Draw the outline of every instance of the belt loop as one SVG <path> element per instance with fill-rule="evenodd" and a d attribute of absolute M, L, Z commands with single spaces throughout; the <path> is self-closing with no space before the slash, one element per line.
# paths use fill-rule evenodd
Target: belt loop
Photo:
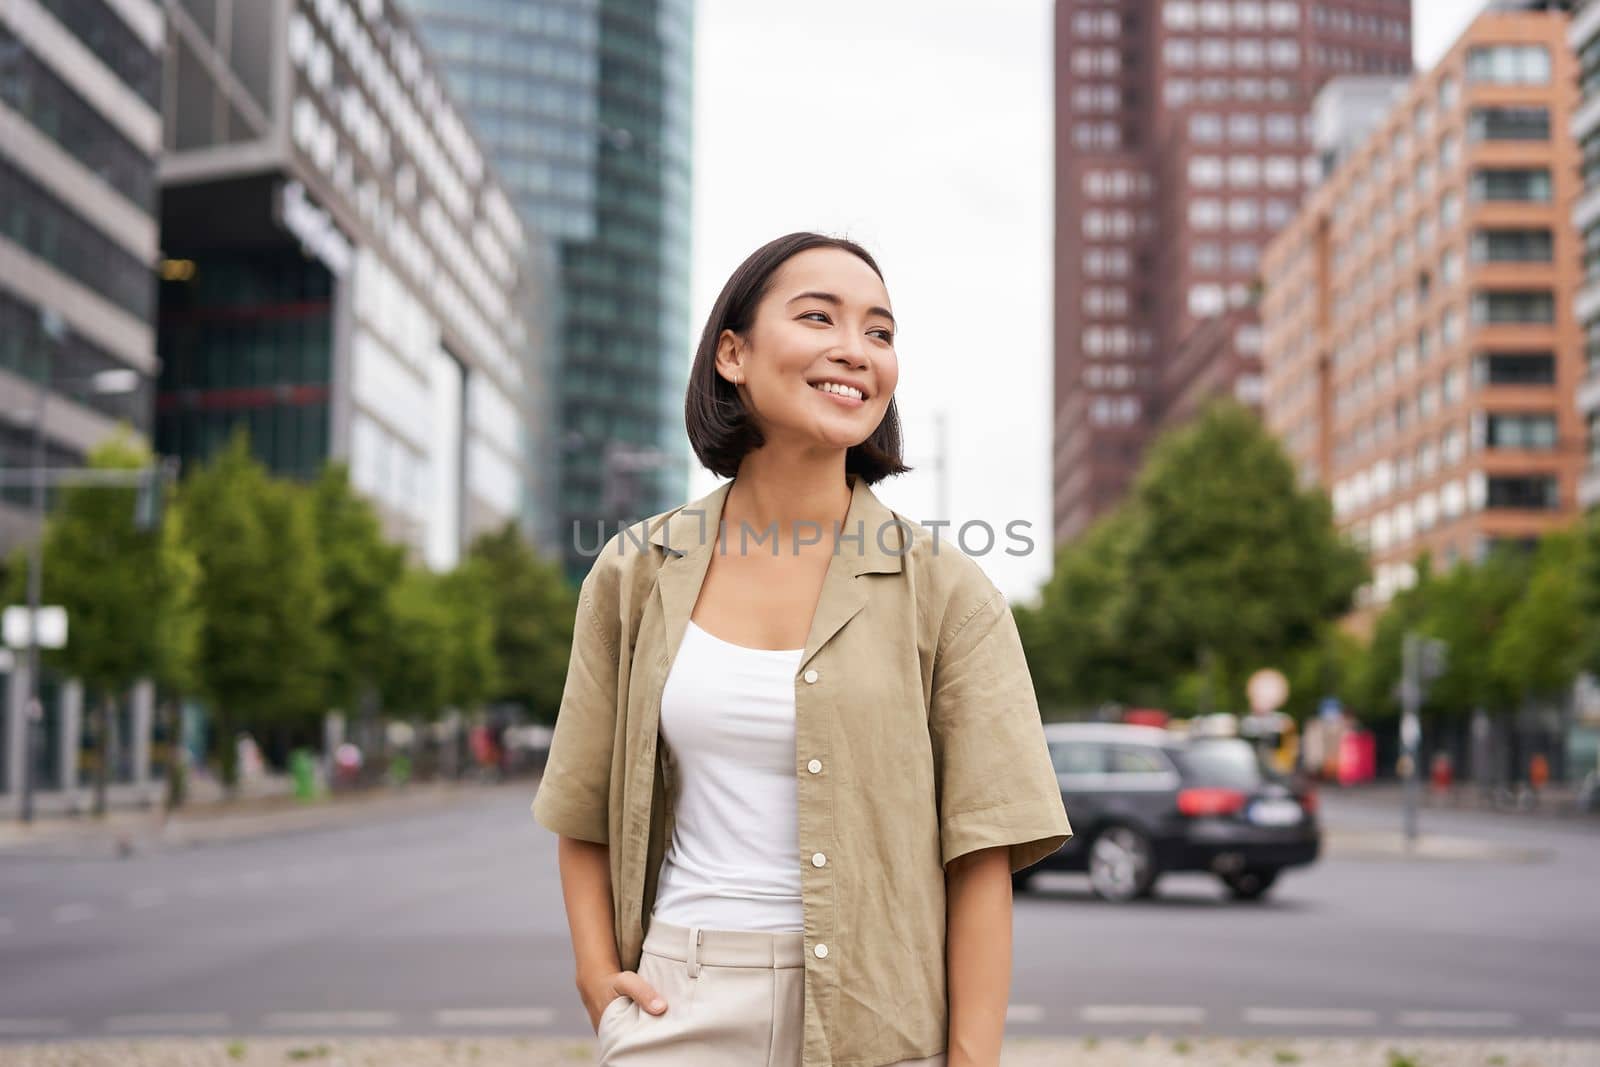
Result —
<path fill-rule="evenodd" d="M 699 947 L 703 940 L 703 932 L 700 927 L 696 926 L 690 928 L 687 962 L 687 973 L 690 978 L 697 978 L 700 972 Z"/>

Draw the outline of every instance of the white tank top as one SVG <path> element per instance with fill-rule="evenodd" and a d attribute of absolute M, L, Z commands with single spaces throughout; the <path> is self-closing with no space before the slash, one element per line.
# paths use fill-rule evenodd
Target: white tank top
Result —
<path fill-rule="evenodd" d="M 794 678 L 803 650 L 765 650 L 736 645 L 711 635 L 690 620 L 661 695 L 660 731 L 674 765 L 677 794 L 673 834 L 663 858 L 652 915 L 674 924 L 715 929 L 787 932 L 803 930 L 798 834 Z"/>

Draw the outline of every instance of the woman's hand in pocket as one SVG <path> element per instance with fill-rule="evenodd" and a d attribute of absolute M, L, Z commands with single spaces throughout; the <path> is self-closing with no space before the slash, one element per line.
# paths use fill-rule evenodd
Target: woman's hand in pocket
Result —
<path fill-rule="evenodd" d="M 596 982 L 591 990 L 584 992 L 583 998 L 591 1020 L 591 1026 L 598 1032 L 600 1018 L 611 1002 L 621 996 L 629 997 L 651 1014 L 658 1015 L 667 1010 L 667 1004 L 655 989 L 635 971 L 618 971 Z"/>

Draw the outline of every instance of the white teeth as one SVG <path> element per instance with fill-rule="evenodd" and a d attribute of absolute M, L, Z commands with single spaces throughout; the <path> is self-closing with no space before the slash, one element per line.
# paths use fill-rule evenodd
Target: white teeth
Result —
<path fill-rule="evenodd" d="M 858 390 L 852 387 L 840 385 L 828 382 L 824 382 L 813 386 L 813 388 L 854 398 L 860 400 L 864 399 L 864 395 Z"/>

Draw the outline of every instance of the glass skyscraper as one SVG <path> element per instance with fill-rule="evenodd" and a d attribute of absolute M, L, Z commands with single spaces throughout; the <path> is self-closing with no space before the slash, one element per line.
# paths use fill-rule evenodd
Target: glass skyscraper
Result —
<path fill-rule="evenodd" d="M 532 268 L 547 275 L 560 303 L 538 321 L 554 321 L 551 351 L 560 448 L 546 460 L 559 468 L 558 533 L 570 577 L 581 578 L 592 561 L 595 523 L 634 520 L 683 502 L 687 487 L 687 448 L 681 423 L 689 344 L 688 304 L 693 0 L 405 0 L 457 99 L 489 152 L 525 222 L 546 240 Z M 577 523 L 592 555 L 583 555 L 572 532 Z"/>

